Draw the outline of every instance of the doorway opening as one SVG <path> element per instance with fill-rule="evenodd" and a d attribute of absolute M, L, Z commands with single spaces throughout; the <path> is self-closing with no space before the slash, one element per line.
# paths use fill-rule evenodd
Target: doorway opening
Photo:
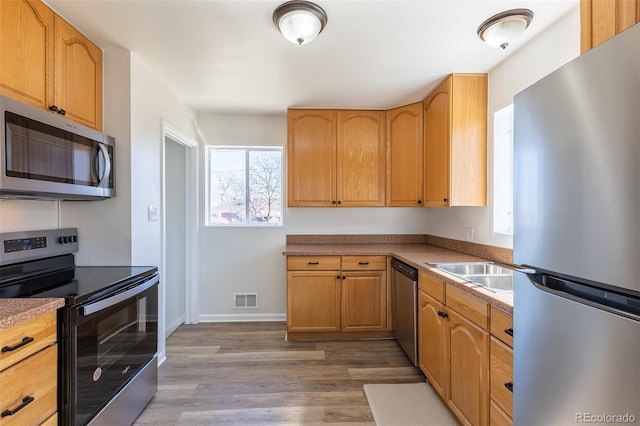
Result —
<path fill-rule="evenodd" d="M 164 288 L 161 310 L 165 319 L 160 324 L 165 339 L 170 335 L 183 323 L 197 323 L 198 314 L 197 295 L 198 291 L 197 274 L 197 184 L 197 142 L 173 128 L 168 123 L 163 123 L 163 153 L 162 228 L 162 262 L 161 271 Z"/>

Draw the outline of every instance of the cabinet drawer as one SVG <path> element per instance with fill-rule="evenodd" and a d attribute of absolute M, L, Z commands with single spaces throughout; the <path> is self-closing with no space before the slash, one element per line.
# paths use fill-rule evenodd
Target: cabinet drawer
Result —
<path fill-rule="evenodd" d="M 289 256 L 287 259 L 287 270 L 297 270 L 308 271 L 312 270 L 327 271 L 339 271 L 341 268 L 341 261 L 340 256 Z"/>
<path fill-rule="evenodd" d="M 491 399 L 496 402 L 499 407 L 508 415 L 512 418 L 513 412 L 513 392 L 507 388 L 506 384 L 513 386 L 513 350 L 492 336 L 490 351 L 490 391 Z"/>
<path fill-rule="evenodd" d="M 491 305 L 491 334 L 509 346 L 513 348 L 513 316 L 496 308 Z"/>
<path fill-rule="evenodd" d="M 52 345 L 16 364 L 0 373 L 0 383 L 2 383 L 2 392 L 0 396 L 0 411 L 13 410 L 26 403 L 25 398 L 32 398 L 34 399 L 13 415 L 3 417 L 0 421 L 0 425 L 16 425 L 39 424 L 48 419 L 57 409 L 57 345 Z"/>
<path fill-rule="evenodd" d="M 57 412 L 56 412 L 46 420 L 45 421 L 41 426 L 57 426 L 58 424 L 58 417 Z"/>
<path fill-rule="evenodd" d="M 0 333 L 0 346 L 4 351 L 0 353 L 0 371 L 1 371 L 40 350 L 56 342 L 56 322 L 57 314 L 55 310 L 46 314 L 40 315 L 28 321 L 19 324 L 7 329 Z M 13 350 L 6 350 L 10 348 L 16 348 Z"/>
<path fill-rule="evenodd" d="M 461 314 L 472 322 L 486 330 L 488 329 L 488 305 L 487 303 L 456 288 L 450 285 L 446 285 L 446 305 Z"/>
<path fill-rule="evenodd" d="M 512 426 L 512 419 L 498 407 L 496 403 L 492 400 L 490 404 L 490 426 Z"/>
<path fill-rule="evenodd" d="M 381 271 L 386 270 L 386 256 L 342 256 L 342 271 L 373 270 Z"/>
<path fill-rule="evenodd" d="M 419 273 L 418 288 L 422 290 L 429 295 L 443 304 L 445 301 L 445 285 L 444 281 L 438 279 L 421 271 Z"/>

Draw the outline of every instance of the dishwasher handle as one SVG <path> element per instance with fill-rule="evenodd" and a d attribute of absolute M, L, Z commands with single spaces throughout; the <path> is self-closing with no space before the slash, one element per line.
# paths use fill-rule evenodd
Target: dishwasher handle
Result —
<path fill-rule="evenodd" d="M 418 277 L 418 270 L 394 258 L 392 260 L 392 268 L 405 276 L 409 278 L 413 281 L 417 281 Z"/>

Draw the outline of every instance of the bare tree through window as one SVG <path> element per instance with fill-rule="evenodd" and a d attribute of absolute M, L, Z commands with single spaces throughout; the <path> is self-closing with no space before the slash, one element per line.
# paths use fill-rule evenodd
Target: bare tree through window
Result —
<path fill-rule="evenodd" d="M 223 225 L 227 224 L 236 225 L 246 224 L 267 225 L 282 225 L 282 148 L 211 147 L 207 149 L 208 191 L 208 200 L 207 225 Z"/>

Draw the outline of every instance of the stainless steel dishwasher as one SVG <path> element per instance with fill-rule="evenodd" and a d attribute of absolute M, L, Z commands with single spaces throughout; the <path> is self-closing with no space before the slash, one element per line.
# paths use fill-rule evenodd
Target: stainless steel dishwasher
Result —
<path fill-rule="evenodd" d="M 418 270 L 396 259 L 392 259 L 393 279 L 392 278 L 393 301 L 393 333 L 398 342 L 415 366 L 418 366 L 417 341 L 417 290 Z"/>

